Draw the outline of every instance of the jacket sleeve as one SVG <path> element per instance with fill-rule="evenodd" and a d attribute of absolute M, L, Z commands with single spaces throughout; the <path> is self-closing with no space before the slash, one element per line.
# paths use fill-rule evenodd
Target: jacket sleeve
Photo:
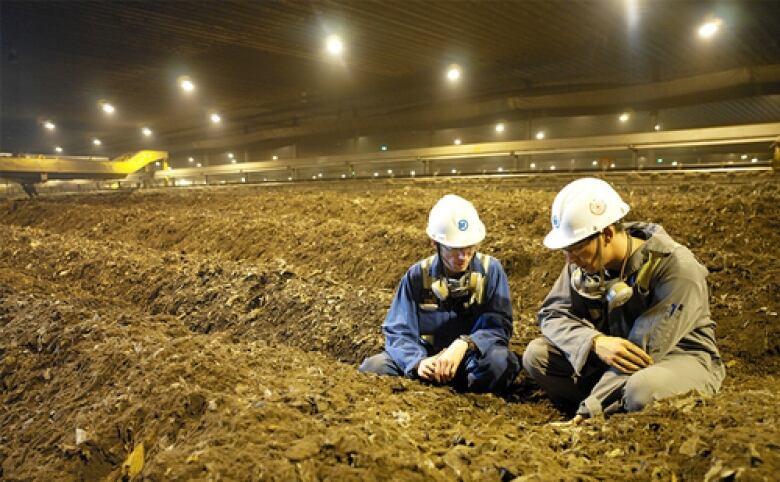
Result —
<path fill-rule="evenodd" d="M 562 351 L 574 369 L 575 374 L 580 375 L 591 350 L 593 338 L 600 333 L 590 320 L 577 314 L 573 308 L 570 280 L 569 264 L 565 264 L 562 271 L 551 290 L 546 297 L 538 314 L 538 318 L 542 334 L 554 345 Z"/>
<path fill-rule="evenodd" d="M 406 376 L 414 376 L 416 368 L 420 361 L 427 356 L 427 352 L 420 340 L 419 318 L 414 293 L 414 280 L 421 277 L 420 265 L 414 265 L 401 280 L 383 325 L 383 331 L 385 338 L 385 348 L 390 356 L 402 369 Z"/>
<path fill-rule="evenodd" d="M 513 320 L 511 300 L 507 276 L 498 259 L 492 258 L 488 273 L 488 279 L 483 310 L 476 319 L 471 331 L 470 336 L 481 353 L 486 353 L 490 347 L 496 344 L 507 346 L 513 330 Z"/>
<path fill-rule="evenodd" d="M 690 259 L 681 260 L 673 258 L 657 275 L 653 282 L 652 304 L 635 322 L 629 335 L 629 340 L 645 350 L 655 360 L 659 360 L 666 356 L 684 337 L 694 331 L 700 323 L 710 323 L 708 292 L 706 281 L 707 271 L 690 254 Z"/>

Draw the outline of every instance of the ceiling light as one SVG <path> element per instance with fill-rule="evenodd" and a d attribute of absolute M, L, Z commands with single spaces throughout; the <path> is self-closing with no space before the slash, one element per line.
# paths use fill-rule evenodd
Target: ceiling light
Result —
<path fill-rule="evenodd" d="M 611 163 L 610 166 L 611 168 L 615 168 L 616 166 L 616 164 L 615 163 Z"/>
<path fill-rule="evenodd" d="M 758 158 L 755 158 L 755 157 L 751 159 L 752 164 L 753 163 L 757 163 L 758 162 Z"/>
<path fill-rule="evenodd" d="M 553 164 L 551 167 L 550 165 L 550 170 L 555 170 L 556 168 L 555 164 L 554 166 Z"/>
<path fill-rule="evenodd" d="M 388 169 L 387 172 L 387 174 L 392 174 L 393 172 L 393 170 L 392 169 Z"/>
<path fill-rule="evenodd" d="M 286 178 L 289 180 L 287 181 L 291 181 L 294 179 L 291 177 Z"/>
<path fill-rule="evenodd" d="M 384 144 L 380 146 L 380 150 L 383 151 L 387 151 L 389 146 Z"/>
<path fill-rule="evenodd" d="M 197 167 L 199 168 L 203 166 L 202 165 L 201 163 L 197 163 L 196 166 Z"/>
<path fill-rule="evenodd" d="M 232 159 L 231 162 L 232 164 L 236 164 L 237 160 L 236 162 L 236 159 Z"/>
<path fill-rule="evenodd" d="M 195 84 L 187 77 L 180 77 L 179 80 L 179 85 L 182 90 L 187 93 L 192 93 L 195 89 Z"/>
<path fill-rule="evenodd" d="M 495 130 L 497 133 L 501 133 L 504 132 L 505 128 L 505 127 L 504 123 L 499 123 L 495 125 Z"/>
<path fill-rule="evenodd" d="M 660 124 L 656 124 L 654 127 L 655 132 L 656 131 L 660 131 L 661 130 L 661 126 Z"/>
<path fill-rule="evenodd" d="M 242 183 L 245 183 L 246 181 L 246 177 L 242 177 L 241 180 Z"/>
<path fill-rule="evenodd" d="M 93 145 L 96 146 L 101 146 L 102 144 L 101 140 L 97 138 L 94 138 L 92 141 Z"/>
<path fill-rule="evenodd" d="M 221 120 L 222 120 L 220 115 L 216 113 L 212 113 L 210 116 L 210 119 L 212 123 L 217 124 L 221 122 Z"/>
<path fill-rule="evenodd" d="M 194 158 L 193 157 L 189 157 L 188 160 L 189 163 L 193 163 L 194 162 Z"/>
<path fill-rule="evenodd" d="M 503 167 L 498 167 L 497 170 L 499 172 L 503 172 Z"/>
<path fill-rule="evenodd" d="M 374 172 L 373 174 L 375 178 L 376 177 L 379 175 L 378 172 Z"/>
<path fill-rule="evenodd" d="M 55 152 L 60 153 L 64 152 L 63 151 L 63 148 L 59 146 L 57 146 L 54 148 Z"/>
<path fill-rule="evenodd" d="M 334 34 L 327 37 L 326 42 L 326 49 L 328 53 L 334 56 L 340 56 L 343 52 L 344 46 L 341 38 L 337 35 Z"/>
<path fill-rule="evenodd" d="M 598 161 L 597 160 L 593 160 L 592 163 L 593 166 L 597 166 L 598 165 Z"/>
<path fill-rule="evenodd" d="M 748 157 L 748 155 L 747 154 L 743 154 L 739 157 L 743 160 L 747 159 Z"/>
<path fill-rule="evenodd" d="M 456 145 L 461 145 L 461 143 L 462 143 L 460 138 L 457 138 L 452 142 Z"/>
<path fill-rule="evenodd" d="M 343 179 L 346 178 L 346 174 L 341 174 L 341 176 L 339 176 Z"/>
<path fill-rule="evenodd" d="M 142 134 L 147 137 L 151 136 L 152 135 L 152 131 L 151 129 L 147 127 L 143 127 L 141 130 Z"/>
<path fill-rule="evenodd" d="M 160 161 L 156 161 L 158 162 L 155 162 L 155 166 L 158 167 L 162 166 L 161 165 Z"/>
<path fill-rule="evenodd" d="M 228 152 L 227 154 L 228 158 L 233 159 L 234 159 L 234 154 L 232 152 Z"/>
<path fill-rule="evenodd" d="M 671 165 L 673 166 L 677 166 L 678 164 L 678 162 L 676 161 L 672 161 Z"/>
<path fill-rule="evenodd" d="M 535 136 L 537 138 L 535 139 L 541 140 L 545 138 L 545 132 L 543 131 L 538 131 Z"/>
<path fill-rule="evenodd" d="M 101 108 L 105 114 L 112 114 L 116 111 L 113 105 L 107 102 L 103 102 L 101 105 Z"/>
<path fill-rule="evenodd" d="M 48 121 L 48 120 L 44 122 L 43 125 L 47 130 L 53 130 L 57 127 L 56 126 L 52 121 Z"/>
<path fill-rule="evenodd" d="M 273 155 L 272 158 L 273 160 L 277 160 L 279 159 L 278 155 Z"/>
<path fill-rule="evenodd" d="M 457 172 L 457 170 L 456 169 L 452 169 L 451 172 L 452 174 L 456 174 Z"/>
<path fill-rule="evenodd" d="M 713 19 L 701 25 L 698 30 L 698 34 L 701 38 L 705 38 L 705 39 L 713 37 L 719 29 L 722 22 L 720 19 Z"/>
<path fill-rule="evenodd" d="M 629 120 L 630 118 L 630 117 L 629 113 L 625 112 L 624 112 L 620 114 L 619 119 L 621 122 L 625 122 Z"/>
<path fill-rule="evenodd" d="M 318 177 L 321 178 L 323 177 L 323 173 L 319 172 L 321 173 L 318 173 Z"/>
<path fill-rule="evenodd" d="M 447 78 L 450 82 L 454 82 L 460 79 L 462 71 L 459 65 L 453 64 L 448 69 L 446 74 Z"/>
<path fill-rule="evenodd" d="M 536 168 L 536 164 L 535 163 L 531 163 L 529 167 L 533 169 Z"/>

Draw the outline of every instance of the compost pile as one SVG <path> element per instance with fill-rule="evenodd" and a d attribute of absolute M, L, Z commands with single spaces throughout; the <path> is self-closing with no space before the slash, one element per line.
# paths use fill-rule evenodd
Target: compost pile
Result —
<path fill-rule="evenodd" d="M 515 314 L 513 349 L 519 353 L 538 332 L 534 313 L 560 271 L 562 256 L 541 247 L 554 194 L 568 179 L 538 182 L 467 180 L 438 183 L 345 183 L 126 192 L 5 200 L 0 210 L 0 480 L 114 480 L 122 477 L 155 480 L 579 480 L 635 478 L 641 480 L 773 480 L 780 470 L 780 380 L 780 252 L 780 190 L 775 176 L 679 176 L 675 179 L 637 175 L 611 179 L 633 209 L 628 219 L 658 222 L 678 241 L 689 246 L 709 269 L 711 306 L 728 375 L 721 393 L 711 399 L 692 394 L 657 403 L 642 412 L 591 420 L 579 427 L 556 425 L 565 419 L 522 374 L 513 393 L 506 396 L 464 394 L 408 380 L 360 374 L 355 368 L 363 358 L 382 349 L 381 323 L 398 281 L 410 265 L 432 251 L 424 232 L 428 210 L 443 193 L 458 193 L 475 203 L 489 231 L 482 250 L 499 258 L 508 273 Z"/>

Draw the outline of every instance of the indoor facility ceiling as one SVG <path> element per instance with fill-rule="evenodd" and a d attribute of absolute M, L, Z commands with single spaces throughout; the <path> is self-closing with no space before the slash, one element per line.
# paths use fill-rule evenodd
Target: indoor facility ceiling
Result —
<path fill-rule="evenodd" d="M 573 116 L 679 108 L 680 126 L 703 112 L 692 107 L 706 105 L 705 113 L 726 123 L 750 121 L 754 111 L 764 120 L 780 120 L 780 1 L 723 1 L 719 2 L 644 0 L 565 1 L 370 1 L 25 1 L 1 0 L 0 5 L 0 151 L 52 153 L 55 145 L 68 155 L 112 155 L 139 148 L 155 148 L 181 153 L 235 146 L 282 145 L 313 137 L 350 137 L 408 130 L 449 129 L 538 117 Z M 344 48 L 340 55 L 329 54 L 325 44 L 330 35 L 338 35 Z M 708 20 L 718 27 L 713 36 L 704 39 L 697 30 Z M 461 78 L 451 82 L 446 74 L 451 65 L 460 66 Z M 179 85 L 182 79 L 190 79 L 196 88 L 188 94 Z M 101 110 L 104 102 L 115 107 L 110 115 Z M 222 118 L 218 125 L 209 119 L 215 112 Z"/>

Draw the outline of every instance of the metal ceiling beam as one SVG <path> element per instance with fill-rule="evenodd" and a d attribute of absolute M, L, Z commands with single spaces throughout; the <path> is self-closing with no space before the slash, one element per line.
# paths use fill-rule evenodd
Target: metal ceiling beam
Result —
<path fill-rule="evenodd" d="M 429 108 L 411 110 L 401 113 L 375 109 L 368 111 L 334 111 L 328 114 L 317 114 L 308 118 L 304 116 L 289 119 L 288 125 L 276 127 L 263 127 L 252 131 L 252 126 L 241 126 L 246 133 L 229 135 L 216 139 L 200 140 L 174 147 L 170 150 L 205 149 L 218 149 L 275 140 L 327 135 L 337 136 L 403 130 L 455 127 L 494 120 L 499 116 L 538 115 L 580 115 L 628 110 L 657 109 L 688 105 L 716 99 L 721 100 L 750 95 L 756 92 L 767 93 L 780 92 L 780 64 L 748 68 L 742 68 L 662 82 L 593 90 L 535 95 L 521 95 L 509 93 L 492 99 L 476 101 L 460 100 L 456 102 L 440 103 Z"/>
<path fill-rule="evenodd" d="M 716 145 L 740 144 L 764 142 L 769 143 L 780 142 L 780 123 L 758 124 L 613 135 L 576 138 L 496 142 L 411 149 L 377 153 L 247 162 L 197 168 L 186 168 L 155 172 L 155 179 L 174 178 L 189 178 L 214 175 L 225 175 L 293 169 L 332 167 L 379 163 L 385 164 L 414 162 L 445 159 L 464 159 L 481 157 L 533 155 L 585 152 L 601 152 Z"/>

